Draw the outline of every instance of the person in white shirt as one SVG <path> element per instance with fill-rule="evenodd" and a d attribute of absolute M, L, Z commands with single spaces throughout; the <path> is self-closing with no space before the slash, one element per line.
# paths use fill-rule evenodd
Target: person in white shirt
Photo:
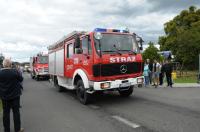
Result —
<path fill-rule="evenodd" d="M 157 88 L 159 84 L 159 77 L 161 66 L 157 61 L 158 60 L 154 60 L 153 67 L 153 76 L 152 74 L 153 80 L 153 87 L 154 85 L 156 89 Z"/>

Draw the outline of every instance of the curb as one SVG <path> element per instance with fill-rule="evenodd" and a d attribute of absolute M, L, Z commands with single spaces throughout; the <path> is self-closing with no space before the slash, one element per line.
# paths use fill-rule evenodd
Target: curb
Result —
<path fill-rule="evenodd" d="M 172 86 L 172 88 L 200 88 L 200 86 Z M 150 86 L 146 87 L 144 85 L 141 87 L 135 87 L 138 88 L 156 88 L 154 86 Z M 159 89 L 160 88 L 169 88 L 171 87 L 161 86 L 156 87 Z"/>

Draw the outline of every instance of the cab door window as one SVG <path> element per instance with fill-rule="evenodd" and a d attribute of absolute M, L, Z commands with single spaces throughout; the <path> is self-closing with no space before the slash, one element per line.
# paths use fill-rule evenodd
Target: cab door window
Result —
<path fill-rule="evenodd" d="M 67 58 L 71 58 L 72 56 L 73 54 L 74 56 L 74 48 L 73 44 L 68 44 L 67 47 Z"/>
<path fill-rule="evenodd" d="M 82 44 L 83 55 L 84 54 L 91 54 L 92 50 L 91 49 L 91 41 L 87 38 L 89 37 L 84 37 L 86 38 L 83 38 L 81 42 Z"/>

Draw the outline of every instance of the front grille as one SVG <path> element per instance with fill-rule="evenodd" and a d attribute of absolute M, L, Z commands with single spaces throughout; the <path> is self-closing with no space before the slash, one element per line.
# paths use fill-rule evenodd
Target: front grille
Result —
<path fill-rule="evenodd" d="M 127 63 L 113 64 L 98 64 L 93 66 L 93 74 L 95 77 L 102 76 L 112 76 L 117 75 L 132 74 L 141 72 L 143 70 L 142 67 L 143 64 L 140 62 L 135 62 L 131 63 Z M 124 68 L 128 70 L 123 70 L 122 69 L 123 67 L 126 67 Z"/>

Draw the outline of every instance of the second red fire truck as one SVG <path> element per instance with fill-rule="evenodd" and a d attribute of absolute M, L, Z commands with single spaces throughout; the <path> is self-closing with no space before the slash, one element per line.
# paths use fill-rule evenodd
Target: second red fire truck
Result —
<path fill-rule="evenodd" d="M 40 78 L 49 78 L 48 67 L 48 54 L 44 52 L 40 52 L 42 53 L 39 53 L 35 56 L 30 58 L 30 72 L 32 79 L 36 79 L 38 82 Z"/>
<path fill-rule="evenodd" d="M 142 56 L 140 53 L 140 46 L 138 43 L 136 34 L 131 33 L 127 30 L 109 29 L 98 28 L 91 32 L 79 32 L 75 31 L 64 37 L 59 41 L 52 45 L 48 46 L 49 54 L 49 73 L 52 81 L 59 91 L 62 91 L 64 88 L 72 90 L 76 90 L 77 96 L 81 103 L 86 104 L 90 101 L 91 95 L 96 92 L 109 90 L 114 91 L 118 91 L 120 95 L 126 97 L 132 94 L 135 85 L 142 84 L 143 82 L 142 71 L 143 73 L 143 65 Z"/>

